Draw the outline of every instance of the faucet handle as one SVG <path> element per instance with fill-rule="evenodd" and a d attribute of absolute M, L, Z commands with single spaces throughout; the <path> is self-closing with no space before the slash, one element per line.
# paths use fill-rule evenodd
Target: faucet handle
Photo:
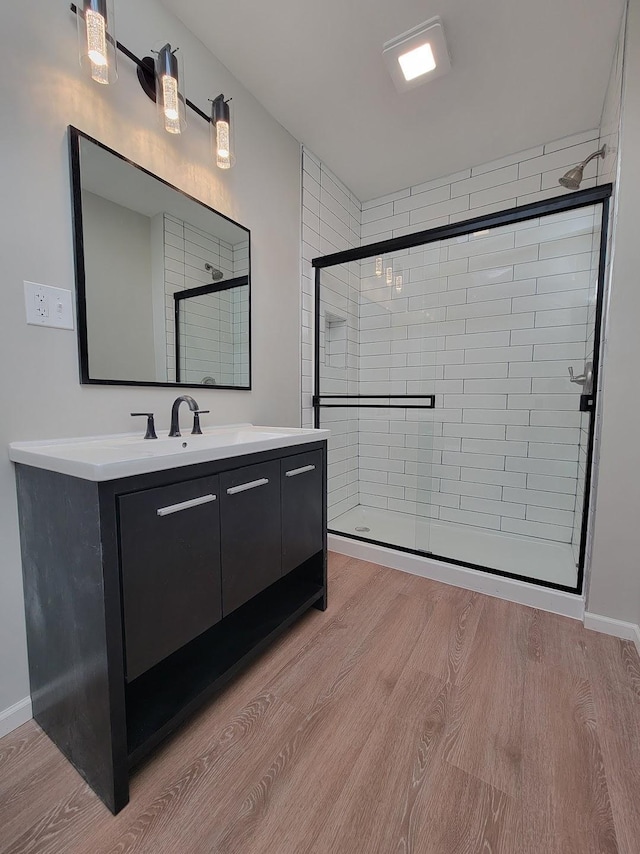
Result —
<path fill-rule="evenodd" d="M 206 410 L 197 409 L 193 411 L 194 419 L 192 433 L 192 435 L 201 435 L 202 433 L 200 422 L 199 414 L 207 414 L 211 411 Z"/>
<path fill-rule="evenodd" d="M 141 417 L 143 416 L 147 418 L 147 425 L 146 432 L 144 438 L 147 439 L 157 439 L 155 428 L 154 419 L 154 413 L 140 413 L 137 412 L 129 414 L 133 417 Z"/>

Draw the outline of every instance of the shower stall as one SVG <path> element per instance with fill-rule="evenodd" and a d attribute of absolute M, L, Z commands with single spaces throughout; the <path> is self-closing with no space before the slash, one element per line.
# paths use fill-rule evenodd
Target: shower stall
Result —
<path fill-rule="evenodd" d="M 329 428 L 329 532 L 571 592 L 581 592 L 585 561 L 610 189 L 608 185 L 314 259 L 316 269 L 314 414 L 316 426 Z"/>

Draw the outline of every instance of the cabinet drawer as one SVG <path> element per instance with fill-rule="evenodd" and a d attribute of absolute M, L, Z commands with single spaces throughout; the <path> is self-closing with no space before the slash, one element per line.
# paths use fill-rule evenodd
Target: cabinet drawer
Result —
<path fill-rule="evenodd" d="M 121 538 L 121 565 L 127 678 L 132 680 L 212 626 L 221 619 L 219 477 L 213 476 L 126 495 L 119 497 L 119 515 Z"/>
<path fill-rule="evenodd" d="M 322 549 L 324 540 L 323 519 L 323 456 L 321 451 L 317 450 L 281 459 L 282 516 L 282 570 L 283 574 L 292 570 Z"/>
<path fill-rule="evenodd" d="M 237 608 L 278 579 L 281 575 L 280 463 L 276 461 L 245 467 L 220 475 L 222 547 L 222 592 L 223 612 L 225 616 Z"/>

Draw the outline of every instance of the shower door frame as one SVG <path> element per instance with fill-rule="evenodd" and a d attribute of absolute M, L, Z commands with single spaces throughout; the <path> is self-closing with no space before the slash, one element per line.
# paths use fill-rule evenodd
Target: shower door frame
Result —
<path fill-rule="evenodd" d="M 537 579 L 409 547 L 400 546 L 328 528 L 328 533 L 483 572 L 573 594 L 581 594 L 583 590 L 593 475 L 593 455 L 595 439 L 596 413 L 600 395 L 599 383 L 602 336 L 606 288 L 606 268 L 610 201 L 614 185 L 609 183 L 455 223 L 413 233 L 314 258 L 311 263 L 315 270 L 314 315 L 314 391 L 313 395 L 314 427 L 320 427 L 320 410 L 328 406 L 321 401 L 328 398 L 354 401 L 367 395 L 322 395 L 320 389 L 320 336 L 321 318 L 320 279 L 322 269 L 443 240 L 470 234 L 476 231 L 515 224 L 526 220 L 599 204 L 602 204 L 594 337 L 593 376 L 593 389 L 591 395 L 581 395 L 581 411 L 590 412 L 585 480 L 577 580 L 575 587 Z M 407 395 L 379 395 L 375 397 L 396 400 Z M 358 402 L 344 405 L 358 406 Z M 341 405 L 333 402 L 332 407 Z"/>
<path fill-rule="evenodd" d="M 195 384 L 183 383 L 181 379 L 181 371 L 180 361 L 182 342 L 180 332 L 180 303 L 187 299 L 224 291 L 250 284 L 248 274 L 216 283 L 212 283 L 180 291 L 174 292 L 174 319 L 175 353 L 176 384 L 195 386 Z M 251 390 L 251 336 L 249 335 L 248 347 L 249 357 L 249 385 L 216 385 L 211 387 L 221 389 L 232 389 Z M 249 299 L 249 329 L 251 322 L 251 303 Z"/>

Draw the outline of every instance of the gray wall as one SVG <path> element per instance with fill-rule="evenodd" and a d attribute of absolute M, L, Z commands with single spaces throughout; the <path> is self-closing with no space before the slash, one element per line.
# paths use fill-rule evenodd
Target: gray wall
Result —
<path fill-rule="evenodd" d="M 182 138 L 172 139 L 158 128 L 155 105 L 142 93 L 132 64 L 120 55 L 116 86 L 101 87 L 82 75 L 78 64 L 76 22 L 65 0 L 35 0 L 28 6 L 4 4 L 0 32 L 3 78 L 0 90 L 0 115 L 11 118 L 0 123 L 0 160 L 2 172 L 1 285 L 4 301 L 0 319 L 0 342 L 3 370 L 0 382 L 0 446 L 6 448 L 0 464 L 0 713 L 29 695 L 14 476 L 6 451 L 9 441 L 126 431 L 144 427 L 129 417 L 131 410 L 156 411 L 160 430 L 167 430 L 174 391 L 165 389 L 79 386 L 75 333 L 25 325 L 23 279 L 72 289 L 74 285 L 67 125 L 74 125 L 252 230 L 254 371 L 252 392 L 203 390 L 196 395 L 202 407 L 211 410 L 208 424 L 245 421 L 278 425 L 298 425 L 300 420 L 299 297 L 300 178 L 299 145 L 158 0 L 118 3 L 118 39 L 140 57 L 162 38 L 178 45 L 185 56 L 188 97 L 203 108 L 219 91 L 234 97 L 237 166 L 227 174 L 212 166 L 208 126 L 193 114 Z"/>
<path fill-rule="evenodd" d="M 640 338 L 638 328 L 640 316 L 640 248 L 638 218 L 640 185 L 640 0 L 631 0 L 627 24 L 617 205 L 614 222 L 612 283 L 606 333 L 600 460 L 588 608 L 589 612 L 640 625 L 640 444 L 638 440 L 640 420 L 640 398 L 637 393 L 637 375 L 640 362 Z"/>
<path fill-rule="evenodd" d="M 152 311 L 151 236 L 151 220 L 145 216 L 101 197 L 85 191 L 83 195 L 83 219 L 87 306 L 90 376 L 103 379 L 147 380 L 156 378 Z"/>

